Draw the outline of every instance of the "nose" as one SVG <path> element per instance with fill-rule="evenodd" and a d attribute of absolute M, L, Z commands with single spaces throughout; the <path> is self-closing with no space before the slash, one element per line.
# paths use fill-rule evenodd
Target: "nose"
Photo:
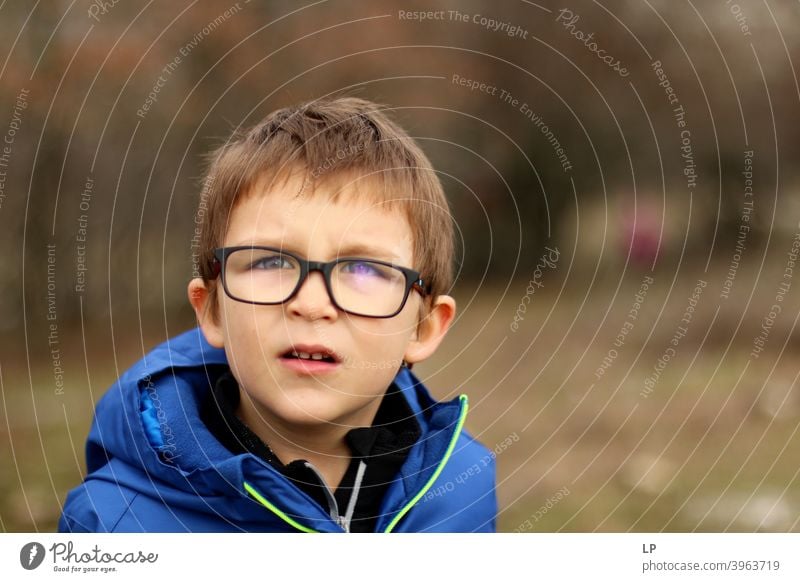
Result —
<path fill-rule="evenodd" d="M 338 315 L 337 310 L 331 299 L 326 286 L 323 274 L 318 271 L 311 271 L 296 293 L 287 303 L 287 308 L 289 312 L 300 317 L 312 320 L 325 318 L 334 320 Z"/>

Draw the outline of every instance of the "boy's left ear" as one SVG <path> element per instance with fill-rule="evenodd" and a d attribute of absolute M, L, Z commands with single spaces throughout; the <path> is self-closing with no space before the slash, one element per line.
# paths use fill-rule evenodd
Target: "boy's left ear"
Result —
<path fill-rule="evenodd" d="M 436 298 L 430 311 L 425 319 L 418 325 L 416 337 L 410 340 L 404 356 L 405 361 L 411 364 L 425 360 L 434 353 L 445 336 L 455 316 L 456 310 L 456 302 L 451 296 L 441 295 Z"/>

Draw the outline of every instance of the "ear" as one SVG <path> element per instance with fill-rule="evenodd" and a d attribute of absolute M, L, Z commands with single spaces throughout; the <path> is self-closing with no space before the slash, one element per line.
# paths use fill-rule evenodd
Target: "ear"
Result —
<path fill-rule="evenodd" d="M 426 318 L 420 323 L 417 329 L 416 337 L 410 340 L 404 356 L 405 361 L 411 364 L 425 360 L 434 353 L 445 336 L 455 316 L 456 310 L 456 302 L 451 296 L 441 295 L 436 298 L 432 307 Z"/>
<path fill-rule="evenodd" d="M 210 303 L 210 291 L 203 278 L 194 278 L 189 282 L 187 291 L 189 300 L 195 312 L 198 323 L 207 341 L 214 347 L 220 348 L 224 347 L 224 337 L 221 326 L 212 316 L 212 306 Z"/>

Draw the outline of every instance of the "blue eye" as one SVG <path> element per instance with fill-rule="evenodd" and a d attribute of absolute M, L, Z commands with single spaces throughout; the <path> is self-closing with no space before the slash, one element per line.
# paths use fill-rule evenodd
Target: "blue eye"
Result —
<path fill-rule="evenodd" d="M 257 260 L 253 261 L 250 267 L 251 269 L 264 270 L 287 269 L 293 269 L 293 263 L 286 257 L 282 255 L 271 255 L 269 256 L 260 258 Z"/>

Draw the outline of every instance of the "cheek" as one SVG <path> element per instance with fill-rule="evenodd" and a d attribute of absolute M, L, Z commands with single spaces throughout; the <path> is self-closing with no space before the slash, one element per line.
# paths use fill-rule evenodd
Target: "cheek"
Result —
<path fill-rule="evenodd" d="M 373 320 L 367 324 L 361 323 L 354 326 L 353 336 L 359 346 L 363 358 L 371 362 L 396 361 L 400 364 L 409 342 L 414 336 L 416 325 L 415 311 L 410 318 L 405 311 L 394 318 L 383 320 Z"/>
<path fill-rule="evenodd" d="M 265 330 L 272 327 L 261 321 L 268 315 L 267 310 L 255 311 L 251 305 L 223 301 L 221 305 L 221 319 L 222 331 L 225 337 L 225 344 L 229 354 L 229 361 L 231 361 L 230 354 L 235 354 L 235 358 L 252 364 L 265 359 L 268 354 L 262 352 L 262 345 L 265 350 L 269 343 Z"/>

